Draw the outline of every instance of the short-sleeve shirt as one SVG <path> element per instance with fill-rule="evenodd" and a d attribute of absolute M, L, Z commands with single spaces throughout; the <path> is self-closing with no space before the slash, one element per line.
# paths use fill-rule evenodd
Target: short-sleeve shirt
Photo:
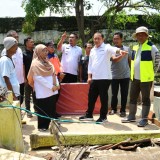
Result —
<path fill-rule="evenodd" d="M 112 79 L 111 66 L 111 62 L 110 60 L 112 56 L 115 56 L 117 49 L 116 47 L 112 47 L 110 44 L 106 44 L 102 43 L 101 46 L 100 45 L 97 49 L 96 47 L 92 48 L 90 53 L 89 60 L 88 70 L 88 74 L 92 74 L 92 78 L 93 80 L 106 79 Z"/>
<path fill-rule="evenodd" d="M 63 44 L 62 47 L 61 52 L 62 50 L 62 57 L 61 62 L 62 68 L 65 73 L 69 73 L 74 75 L 78 75 L 78 67 L 80 60 L 80 58 L 82 54 L 82 49 L 78 46 L 72 46 L 69 44 Z"/>
<path fill-rule="evenodd" d="M 15 66 L 15 70 L 16 74 L 19 84 L 20 84 L 24 83 L 24 79 L 23 66 L 23 56 L 21 48 L 18 47 L 15 54 L 12 56 L 12 59 Z M 2 53 L 1 54 L 2 56 L 6 55 L 6 49 L 3 49 Z"/>
<path fill-rule="evenodd" d="M 0 59 L 0 85 L 7 88 L 7 86 L 4 79 L 4 76 L 8 77 L 12 86 L 13 90 L 14 93 L 17 98 L 20 94 L 20 88 L 18 80 L 16 74 L 14 65 L 12 61 L 9 57 L 5 56 L 2 56 Z"/>
<path fill-rule="evenodd" d="M 130 70 L 128 60 L 129 54 L 128 54 L 126 55 L 119 61 L 117 62 L 112 61 L 111 69 L 112 73 L 112 78 L 115 79 L 119 79 L 130 78 Z M 125 46 L 124 45 L 121 49 L 120 47 L 121 50 L 128 51 L 128 53 L 130 52 L 130 51 L 129 47 Z M 119 56 L 119 54 L 114 55 L 117 56 Z"/>

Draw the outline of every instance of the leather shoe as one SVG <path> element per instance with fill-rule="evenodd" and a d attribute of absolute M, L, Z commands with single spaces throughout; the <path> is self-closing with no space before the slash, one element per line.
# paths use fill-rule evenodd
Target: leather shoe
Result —
<path fill-rule="evenodd" d="M 146 119 L 142 119 L 142 121 L 141 119 L 137 125 L 139 127 L 144 127 L 148 124 L 148 120 Z"/>

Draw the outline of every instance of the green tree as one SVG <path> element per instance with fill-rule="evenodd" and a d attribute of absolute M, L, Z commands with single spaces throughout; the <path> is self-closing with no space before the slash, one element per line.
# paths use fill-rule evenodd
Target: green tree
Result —
<path fill-rule="evenodd" d="M 152 32 L 152 30 L 150 34 L 152 35 L 152 39 L 155 43 L 159 43 L 160 41 L 160 26 L 159 28 L 160 20 L 160 14 L 155 14 L 153 15 L 149 15 L 144 18 L 144 22 L 145 21 L 150 25 L 156 30 L 156 32 Z"/>
<path fill-rule="evenodd" d="M 77 22 L 77 25 L 80 37 L 83 43 L 84 44 L 93 34 L 93 33 L 101 28 L 102 22 L 106 21 L 106 28 L 108 28 L 108 30 L 107 37 L 110 34 L 112 29 L 116 23 L 117 23 L 121 24 L 124 28 L 128 22 L 136 22 L 136 21 L 135 17 L 131 16 L 130 18 L 126 18 L 124 10 L 128 9 L 128 15 L 131 11 L 134 12 L 135 10 L 143 12 L 143 14 L 149 14 L 150 10 L 149 9 L 155 10 L 155 11 L 159 12 L 160 10 L 160 0 L 97 0 L 97 4 L 101 2 L 106 9 L 105 11 L 100 18 L 95 19 L 92 23 L 93 25 L 89 28 L 89 32 L 88 33 L 88 28 L 85 28 L 84 15 L 84 9 L 88 9 L 87 10 L 91 9 L 93 4 L 87 0 L 38 0 L 38 4 L 36 0 L 23 0 L 23 1 L 22 5 L 25 10 L 26 13 L 25 22 L 23 26 L 23 30 L 25 33 L 30 32 L 35 29 L 34 28 L 37 20 L 39 16 L 43 14 L 48 7 L 52 13 L 61 13 L 64 17 L 65 15 L 70 13 L 73 8 L 75 9 L 76 18 Z M 87 31 L 88 35 L 84 35 Z"/>

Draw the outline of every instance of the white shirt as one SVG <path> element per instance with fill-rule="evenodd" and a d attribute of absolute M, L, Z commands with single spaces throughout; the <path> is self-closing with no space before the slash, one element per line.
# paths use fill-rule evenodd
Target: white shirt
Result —
<path fill-rule="evenodd" d="M 23 54 L 21 48 L 18 47 L 16 52 L 12 57 L 13 62 L 15 66 L 15 70 L 16 74 L 19 84 L 20 84 L 24 83 L 24 79 L 23 68 Z M 2 53 L 1 51 L 1 56 L 7 55 L 6 54 L 6 49 L 3 49 Z"/>
<path fill-rule="evenodd" d="M 16 74 L 14 66 L 12 60 L 6 56 L 2 56 L 0 59 L 0 85 L 4 87 L 8 87 L 7 86 L 3 77 L 5 76 L 9 78 L 11 84 L 13 89 L 13 91 L 16 97 L 18 97 L 20 94 L 20 88 L 18 80 L 16 76 Z"/>
<path fill-rule="evenodd" d="M 77 46 L 73 46 L 73 47 L 69 44 L 63 44 L 62 47 L 61 52 L 62 50 L 62 57 L 61 62 L 62 68 L 64 72 L 69 73 L 74 75 L 78 75 L 78 65 L 82 54 L 82 50 L 81 48 Z"/>
<path fill-rule="evenodd" d="M 52 91 L 53 85 L 53 77 L 51 76 L 44 76 L 46 77 L 40 76 L 33 76 L 34 83 L 34 87 L 36 95 L 36 97 L 37 99 L 50 97 L 51 96 L 58 94 L 58 90 L 54 91 L 54 92 Z M 56 77 L 56 84 L 59 85 L 58 79 Z"/>
<path fill-rule="evenodd" d="M 90 54 L 89 59 L 88 70 L 88 74 L 92 74 L 92 78 L 93 80 L 104 79 L 112 79 L 111 67 L 111 63 L 110 58 L 116 54 L 117 49 L 116 47 L 112 47 L 110 44 L 106 44 L 102 43 L 100 47 L 96 48 L 97 47 L 92 48 Z"/>

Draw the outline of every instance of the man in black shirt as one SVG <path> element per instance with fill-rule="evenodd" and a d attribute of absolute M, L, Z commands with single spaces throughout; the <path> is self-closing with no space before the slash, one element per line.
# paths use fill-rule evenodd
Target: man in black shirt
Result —
<path fill-rule="evenodd" d="M 90 43 L 86 43 L 84 47 L 85 51 L 85 56 L 82 56 L 80 62 L 80 76 L 81 74 L 80 79 L 81 77 L 80 82 L 87 82 L 88 76 L 88 65 L 90 52 L 92 48 L 92 44 Z"/>
<path fill-rule="evenodd" d="M 25 103 L 26 109 L 30 111 L 30 97 L 32 93 L 33 102 L 35 105 L 35 95 L 32 88 L 28 83 L 27 76 L 31 65 L 33 54 L 34 42 L 32 38 L 30 37 L 28 37 L 24 39 L 25 50 L 23 52 L 23 62 L 25 74 Z M 32 117 L 32 114 L 31 113 L 27 113 L 27 117 L 30 118 Z M 34 109 L 36 112 L 35 106 L 34 104 Z"/>

